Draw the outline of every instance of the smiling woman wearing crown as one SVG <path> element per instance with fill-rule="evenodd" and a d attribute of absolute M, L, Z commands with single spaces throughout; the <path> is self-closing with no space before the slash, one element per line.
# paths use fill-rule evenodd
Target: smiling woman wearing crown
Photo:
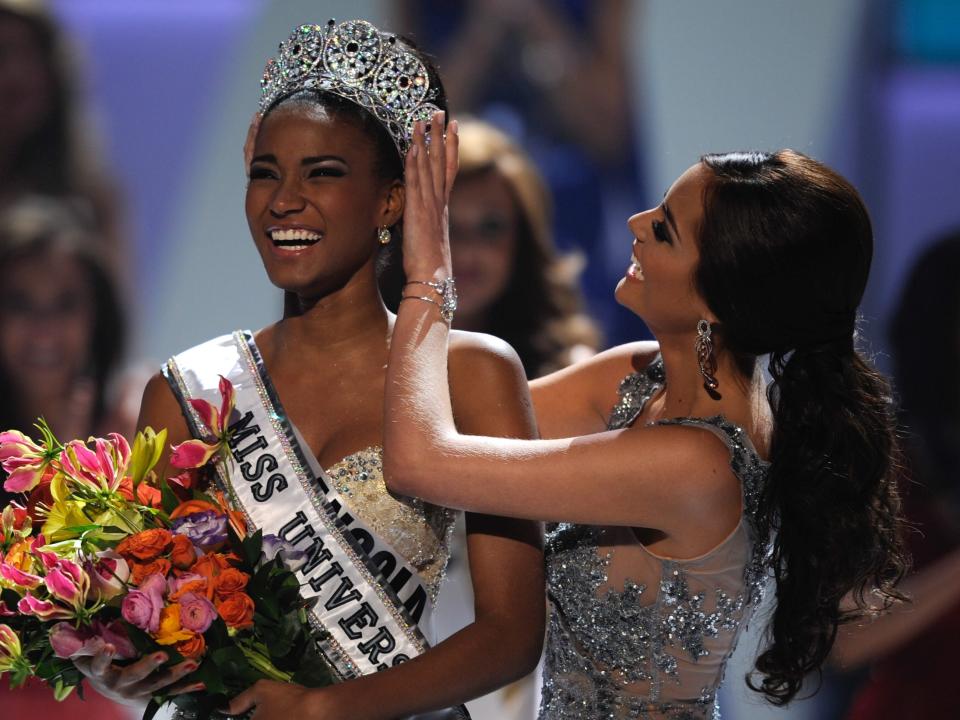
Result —
<path fill-rule="evenodd" d="M 256 706 L 256 717 L 392 718 L 440 711 L 437 717 L 456 717 L 462 709 L 445 710 L 530 672 L 538 659 L 543 629 L 543 569 L 539 527 L 534 523 L 472 514 L 467 516 L 470 565 L 476 598 L 474 623 L 430 649 L 430 611 L 443 577 L 454 512 L 387 491 L 382 478 L 383 388 L 394 317 L 384 307 L 377 285 L 378 255 L 391 243 L 404 211 L 403 159 L 415 122 L 445 108 L 444 92 L 434 69 L 412 46 L 361 21 L 332 23 L 296 29 L 265 70 L 259 122 L 251 133 L 246 213 L 250 230 L 270 280 L 287 294 L 283 319 L 255 333 L 235 332 L 176 355 L 150 383 L 144 396 L 139 425 L 169 428 L 173 445 L 190 437 L 193 420 L 180 410 L 191 397 L 215 398 L 219 374 L 229 378 L 237 392 L 232 468 L 238 498 L 260 527 L 305 549 L 326 548 L 299 572 L 321 599 L 311 612 L 330 634 L 323 647 L 332 669 L 345 681 L 318 691 L 263 681 L 232 703 L 234 713 Z M 490 337 L 458 332 L 450 348 L 450 389 L 461 432 L 529 437 L 534 431 L 530 408 L 519 403 L 525 378 L 506 347 Z M 86 667 L 97 687 L 122 699 L 147 698 L 154 688 L 174 683 L 194 668 L 187 661 L 171 668 L 151 656 L 121 670 L 100 655 Z M 353 608 L 323 601 L 337 588 L 335 573 Z"/>

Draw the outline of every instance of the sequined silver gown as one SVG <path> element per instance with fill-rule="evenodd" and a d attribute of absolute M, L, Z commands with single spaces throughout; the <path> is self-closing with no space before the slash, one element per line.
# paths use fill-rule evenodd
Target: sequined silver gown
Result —
<path fill-rule="evenodd" d="M 679 419 L 659 422 L 701 428 L 716 434 L 730 449 L 732 469 L 741 481 L 744 508 L 739 524 L 721 544 L 697 559 L 673 560 L 657 556 L 639 543 L 631 528 L 562 524 L 549 526 L 546 539 L 547 576 L 550 610 L 540 720 L 567 720 L 644 718 L 679 720 L 719 718 L 715 700 L 727 660 L 733 650 L 740 631 L 760 599 L 765 576 L 766 544 L 759 539 L 753 521 L 759 491 L 768 466 L 759 458 L 743 430 L 720 417 Z M 620 399 L 607 423 L 610 430 L 631 426 L 646 402 L 664 383 L 664 367 L 659 359 L 642 372 L 627 376 L 619 386 Z"/>

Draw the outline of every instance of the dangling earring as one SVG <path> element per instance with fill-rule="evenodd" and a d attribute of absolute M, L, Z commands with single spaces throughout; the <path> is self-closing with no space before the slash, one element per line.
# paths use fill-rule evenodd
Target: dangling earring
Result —
<path fill-rule="evenodd" d="M 716 370 L 716 361 L 713 355 L 712 329 L 708 320 L 700 319 L 697 325 L 697 338 L 695 346 L 700 372 L 704 379 L 704 386 L 712 395 L 718 386 L 718 382 L 714 374 Z"/>
<path fill-rule="evenodd" d="M 391 233 L 389 228 L 385 226 L 381 226 L 378 231 L 378 240 L 381 245 L 388 245 L 391 241 Z"/>

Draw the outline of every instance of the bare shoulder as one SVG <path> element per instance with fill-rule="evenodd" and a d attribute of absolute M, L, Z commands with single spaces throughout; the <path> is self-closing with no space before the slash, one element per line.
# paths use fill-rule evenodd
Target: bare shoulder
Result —
<path fill-rule="evenodd" d="M 165 427 L 168 431 L 168 437 L 172 444 L 188 439 L 190 435 L 178 401 L 174 395 L 166 379 L 161 373 L 157 372 L 147 381 L 142 397 L 137 425 L 138 430 L 149 426 L 157 430 Z"/>
<path fill-rule="evenodd" d="M 622 433 L 633 440 L 637 450 L 634 463 L 636 472 L 642 473 L 653 465 L 661 469 L 655 475 L 662 477 L 663 498 L 661 515 L 664 525 L 661 529 L 672 539 L 670 551 L 680 557 L 691 557 L 712 549 L 730 533 L 740 520 L 742 491 L 740 481 L 733 469 L 729 447 L 716 432 L 704 425 L 676 425 L 668 424 L 626 429 Z"/>
<path fill-rule="evenodd" d="M 504 435 L 515 437 L 530 437 L 535 435 L 535 427 L 529 393 L 522 364 L 513 348 L 503 340 L 487 334 L 458 331 L 453 331 L 450 336 L 448 359 L 450 393 L 458 429 L 465 434 Z M 498 423 L 505 423 L 506 427 L 498 427 Z"/>
<path fill-rule="evenodd" d="M 477 379 L 495 380 L 499 379 L 505 382 L 515 383 L 517 377 L 525 378 L 523 367 L 515 350 L 504 340 L 488 334 L 462 331 L 452 331 L 450 336 L 448 360 L 451 383 L 457 378 L 473 377 Z"/>
<path fill-rule="evenodd" d="M 617 393 L 620 383 L 626 376 L 643 370 L 658 356 L 659 345 L 652 341 L 640 341 L 611 348 L 592 357 L 532 382 L 531 392 L 541 430 L 545 437 L 567 437 L 603 431 L 610 411 L 618 399 Z"/>

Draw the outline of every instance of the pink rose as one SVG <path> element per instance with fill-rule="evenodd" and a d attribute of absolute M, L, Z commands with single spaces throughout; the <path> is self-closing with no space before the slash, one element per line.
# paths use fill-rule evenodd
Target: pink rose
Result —
<path fill-rule="evenodd" d="M 164 592 L 166 588 L 166 579 L 157 574 L 153 574 L 147 577 L 141 584 L 139 589 L 130 592 L 124 597 L 121 607 L 122 617 L 133 625 L 141 629 L 154 633 L 159 630 L 160 622 L 160 613 L 164 606 Z"/>
<path fill-rule="evenodd" d="M 217 616 L 216 608 L 205 596 L 192 592 L 187 592 L 179 599 L 180 611 L 180 621 L 183 628 L 199 633 L 205 632 Z"/>

